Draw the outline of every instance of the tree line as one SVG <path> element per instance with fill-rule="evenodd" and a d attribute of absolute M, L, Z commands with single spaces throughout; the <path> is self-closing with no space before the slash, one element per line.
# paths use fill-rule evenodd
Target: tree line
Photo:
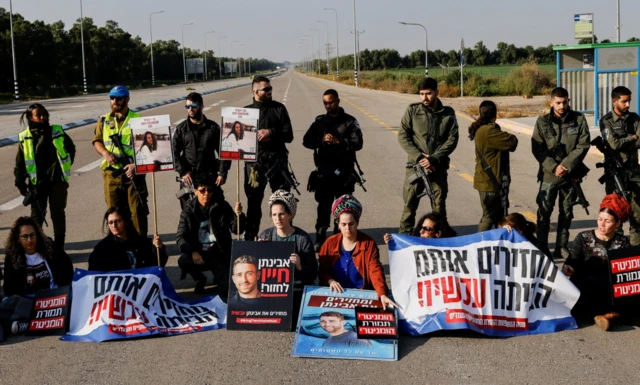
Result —
<path fill-rule="evenodd" d="M 19 14 L 13 14 L 13 23 L 18 82 L 21 90 L 28 89 L 35 93 L 45 93 L 52 88 L 60 88 L 66 94 L 81 90 L 83 82 L 80 25 L 80 18 L 67 30 L 62 20 L 49 24 L 38 20 L 31 22 L 25 19 Z M 83 25 L 86 76 L 89 87 L 109 87 L 115 84 L 124 84 L 137 86 L 151 83 L 150 46 L 138 36 L 134 37 L 119 27 L 117 21 L 109 20 L 101 27 L 95 25 L 92 18 L 84 17 Z M 164 81 L 178 81 L 184 78 L 182 48 L 177 40 L 156 40 L 153 44 L 153 54 L 156 83 Z M 13 92 L 13 75 L 10 24 L 10 13 L 5 9 L 0 7 L 0 50 L 2 59 L 0 63 L 0 92 Z M 213 50 L 207 50 L 207 66 L 208 78 L 220 78 L 218 60 Z M 279 64 L 265 59 L 247 58 L 251 63 L 251 72 L 272 70 Z M 185 57 L 190 58 L 203 58 L 203 51 L 185 47 Z M 222 62 L 233 61 L 227 57 L 222 57 Z"/>

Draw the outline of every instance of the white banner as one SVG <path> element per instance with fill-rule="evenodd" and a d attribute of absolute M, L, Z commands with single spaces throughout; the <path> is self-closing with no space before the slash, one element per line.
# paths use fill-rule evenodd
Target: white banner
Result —
<path fill-rule="evenodd" d="M 394 234 L 389 244 L 390 275 L 394 300 L 400 307 L 400 327 L 413 336 L 438 330 L 469 329 L 492 336 L 511 336 L 546 333 L 576 328 L 576 322 L 569 312 L 578 300 L 580 292 L 561 272 L 550 259 L 514 230 L 511 234 L 504 229 L 453 238 L 427 239 Z"/>

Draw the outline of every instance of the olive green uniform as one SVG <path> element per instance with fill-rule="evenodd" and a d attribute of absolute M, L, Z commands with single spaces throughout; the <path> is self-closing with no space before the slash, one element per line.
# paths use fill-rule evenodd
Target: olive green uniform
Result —
<path fill-rule="evenodd" d="M 569 174 L 579 172 L 585 168 L 583 161 L 590 147 L 590 138 L 589 127 L 582 113 L 570 110 L 561 118 L 557 118 L 552 111 L 548 114 L 537 119 L 532 136 L 532 152 L 539 164 L 538 180 L 541 184 L 537 198 L 538 209 L 537 216 L 537 238 L 544 252 L 549 255 L 548 242 L 548 237 L 550 226 L 550 218 L 554 208 L 556 199 L 559 195 L 559 208 L 558 225 L 556 239 L 556 250 L 567 247 L 569 236 L 569 231 L 573 217 L 573 207 L 572 202 L 577 199 L 570 183 L 566 179 L 558 177 L 554 173 L 557 166 L 561 165 L 565 167 Z"/>
<path fill-rule="evenodd" d="M 407 167 L 403 189 L 403 196 L 405 205 L 402 215 L 399 232 L 405 234 L 410 234 L 414 226 L 416 212 L 420 201 L 419 194 L 423 192 L 425 188 L 421 181 L 411 184 L 408 179 L 414 172 L 412 166 L 424 158 L 423 154 L 428 154 L 430 163 L 436 167 L 434 172 L 429 174 L 431 185 L 435 196 L 435 200 L 432 210 L 441 214 L 446 218 L 446 199 L 448 192 L 447 176 L 450 160 L 450 155 L 456 148 L 459 136 L 455 112 L 451 107 L 445 106 L 438 99 L 436 108 L 432 110 L 421 103 L 414 103 L 409 105 L 402 119 L 398 136 L 398 140 L 401 146 L 408 154 Z"/>
<path fill-rule="evenodd" d="M 633 215 L 630 219 L 630 241 L 632 246 L 636 246 L 640 245 L 640 166 L 638 163 L 638 150 L 640 147 L 640 140 L 635 140 L 631 137 L 634 135 L 640 136 L 640 116 L 635 113 L 628 113 L 622 116 L 617 115 L 615 112 L 610 112 L 601 118 L 600 123 L 600 129 L 608 142 L 611 148 L 619 154 L 624 166 L 629 172 L 627 180 L 622 181 L 625 187 L 625 190 L 631 192 L 630 201 L 633 211 Z M 613 192 L 613 183 L 607 178 L 606 189 L 608 194 Z"/>
<path fill-rule="evenodd" d="M 498 183 L 502 183 L 502 176 L 510 176 L 509 152 L 514 152 L 518 144 L 518 139 L 513 135 L 501 130 L 499 125 L 492 123 L 478 128 L 475 134 L 474 140 L 476 149 L 476 162 L 474 178 L 474 189 L 478 190 L 483 213 L 478 228 L 478 232 L 486 231 L 496 227 L 499 222 L 504 216 L 504 211 L 500 189 L 492 180 L 489 175 L 484 169 L 479 153 L 482 154 L 487 164 L 490 168 Z"/>
<path fill-rule="evenodd" d="M 129 209 L 132 221 L 134 226 L 140 235 L 146 237 L 148 233 L 148 217 L 149 211 L 147 203 L 148 193 L 145 175 L 134 175 L 134 179 L 137 189 L 133 187 L 132 180 L 128 178 L 125 174 L 115 177 L 112 175 L 115 170 L 111 166 L 103 170 L 104 193 L 106 204 L 108 208 L 115 206 Z M 103 133 L 105 118 L 101 117 L 97 123 L 94 136 L 92 143 L 99 142 L 104 144 Z M 118 124 L 122 124 L 126 118 L 126 114 L 122 119 L 118 119 Z"/>

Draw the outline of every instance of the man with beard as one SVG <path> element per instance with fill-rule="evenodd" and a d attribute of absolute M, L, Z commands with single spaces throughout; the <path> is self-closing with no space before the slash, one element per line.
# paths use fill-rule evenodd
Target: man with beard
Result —
<path fill-rule="evenodd" d="M 315 198 L 318 203 L 317 210 L 315 252 L 319 251 L 326 238 L 326 233 L 330 223 L 331 211 L 331 204 L 340 196 L 353 193 L 356 182 L 354 164 L 356 157 L 356 152 L 363 148 L 363 136 L 358 122 L 353 116 L 346 114 L 340 106 L 340 101 L 337 91 L 330 89 L 323 93 L 323 101 L 327 114 L 318 116 L 308 130 L 303 139 L 304 147 L 314 150 L 314 162 L 316 169 L 310 176 L 308 188 L 310 192 L 315 191 Z M 334 226 L 334 233 L 337 233 L 337 226 Z"/>
<path fill-rule="evenodd" d="M 27 183 L 34 187 L 37 195 L 32 197 L 31 208 L 31 215 L 41 228 L 45 220 L 44 215 L 48 200 L 54 232 L 54 245 L 58 251 L 63 251 L 66 233 L 66 209 L 71 165 L 73 164 L 76 152 L 75 145 L 71 139 L 63 130 L 60 125 L 49 125 L 49 113 L 42 104 L 31 104 L 19 119 L 22 125 L 26 117 L 27 125 L 25 130 L 18 135 L 19 143 L 14 170 L 15 180 L 15 185 L 23 196 L 27 195 L 29 190 Z"/>
<path fill-rule="evenodd" d="M 96 125 L 95 134 L 92 142 L 95 149 L 103 158 L 101 166 L 103 173 L 105 200 L 108 208 L 115 206 L 129 209 L 134 226 L 141 236 L 146 237 L 148 230 L 148 208 L 147 201 L 148 193 L 145 175 L 135 175 L 134 153 L 132 132 L 129 123 L 130 119 L 142 116 L 130 110 L 128 106 L 130 95 L 128 89 L 123 86 L 115 86 L 109 93 L 111 112 L 101 117 Z M 122 144 L 123 154 L 116 141 Z"/>
<path fill-rule="evenodd" d="M 261 294 L 258 288 L 258 283 L 260 279 L 260 272 L 258 266 L 258 262 L 256 258 L 247 254 L 236 259 L 233 264 L 232 276 L 232 280 L 237 290 L 236 294 L 229 299 L 228 305 L 231 310 L 255 310 L 259 308 Z"/>
<path fill-rule="evenodd" d="M 346 330 L 344 326 L 346 322 L 343 314 L 335 311 L 328 311 L 321 314 L 319 323 L 323 330 L 330 335 L 323 343 L 322 347 L 339 349 L 344 348 L 371 348 L 373 347 L 371 342 L 367 340 L 359 340 L 356 333 L 357 332 Z"/>
<path fill-rule="evenodd" d="M 272 99 L 272 87 L 268 78 L 257 75 L 252 82 L 253 94 L 253 103 L 245 107 L 260 109 L 260 115 L 258 125 L 258 157 L 257 162 L 245 162 L 245 176 L 244 189 L 248 200 L 247 215 L 247 227 L 244 240 L 253 241 L 258 233 L 262 214 L 261 205 L 264 198 L 264 192 L 268 182 L 273 192 L 279 189 L 290 191 L 292 187 L 285 177 L 285 173 L 290 176 L 288 165 L 288 151 L 285 144 L 293 142 L 293 132 L 289 115 L 284 105 Z"/>
<path fill-rule="evenodd" d="M 185 106 L 188 114 L 188 119 L 178 125 L 173 136 L 173 151 L 177 171 L 182 178 L 182 187 L 192 187 L 195 174 L 207 173 L 216 175 L 216 186 L 220 187 L 225 184 L 228 171 L 231 166 L 231 161 L 220 161 L 218 152 L 220 147 L 221 128 L 217 123 L 208 119 L 203 113 L 203 98 L 199 93 L 193 92 L 186 96 Z M 179 199 L 183 210 L 188 199 L 188 194 Z"/>
<path fill-rule="evenodd" d="M 638 150 L 640 146 L 640 116 L 636 113 L 629 111 L 632 98 L 632 91 L 622 85 L 613 89 L 612 94 L 613 110 L 602 117 L 599 123 L 601 131 L 611 147 L 617 154 L 623 165 L 628 171 L 628 180 L 622 180 L 624 187 L 630 194 L 627 198 L 630 202 L 634 214 L 630 218 L 630 241 L 632 246 L 640 246 L 640 166 L 638 162 Z M 606 194 L 614 192 L 614 185 L 613 178 L 606 178 Z"/>

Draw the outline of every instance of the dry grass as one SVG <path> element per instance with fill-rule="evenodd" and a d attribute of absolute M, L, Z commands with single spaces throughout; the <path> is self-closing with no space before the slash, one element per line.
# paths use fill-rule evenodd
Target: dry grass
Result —
<path fill-rule="evenodd" d="M 525 117 L 534 117 L 540 115 L 540 111 L 534 109 L 518 107 L 511 107 L 503 105 L 498 105 L 497 119 L 507 119 Z M 464 108 L 462 111 L 476 119 L 478 115 L 478 107 L 470 105 Z"/>

